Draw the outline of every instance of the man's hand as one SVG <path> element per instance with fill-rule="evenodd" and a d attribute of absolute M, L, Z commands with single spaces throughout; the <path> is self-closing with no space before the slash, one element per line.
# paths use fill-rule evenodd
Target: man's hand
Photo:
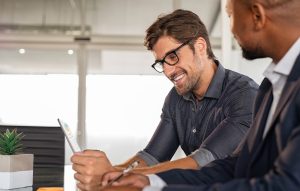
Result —
<path fill-rule="evenodd" d="M 97 190 L 101 187 L 101 183 L 102 175 L 107 172 L 115 170 L 113 166 L 112 166 L 105 153 L 101 151 L 95 150 L 85 150 L 85 151 L 77 153 L 74 154 L 71 158 L 72 164 L 73 162 L 72 169 L 77 172 L 74 174 L 74 178 L 80 182 L 76 185 L 82 190 Z"/>
<path fill-rule="evenodd" d="M 140 188 L 144 188 L 146 186 L 150 185 L 149 178 L 146 176 L 141 174 L 133 173 L 129 173 L 125 175 L 117 181 L 112 184 L 114 186 L 131 186 Z M 115 171 L 113 172 L 109 172 L 104 174 L 102 178 L 102 186 L 106 186 L 110 181 L 112 181 L 119 176 L 122 172 Z"/>

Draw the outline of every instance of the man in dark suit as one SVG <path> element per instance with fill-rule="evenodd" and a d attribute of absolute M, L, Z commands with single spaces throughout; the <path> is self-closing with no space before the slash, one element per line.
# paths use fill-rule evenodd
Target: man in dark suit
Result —
<path fill-rule="evenodd" d="M 247 191 L 277 191 L 281 190 L 300 191 L 300 0 L 228 0 L 227 8 L 233 34 L 242 48 L 244 57 L 248 59 L 271 57 L 273 61 L 264 73 L 265 77 L 260 87 L 254 110 L 255 115 L 254 122 L 247 137 L 237 150 L 234 155 L 225 159 L 217 160 L 198 170 L 173 170 L 146 177 L 141 175 L 133 174 L 123 177 L 118 183 L 119 187 L 109 187 L 104 191 L 113 190 L 139 190 L 148 191 L 152 190 L 175 191 L 183 190 L 204 191 Z M 118 173 L 108 173 L 102 180 L 104 185 Z M 136 187 L 123 187 L 119 185 L 130 185 Z"/>

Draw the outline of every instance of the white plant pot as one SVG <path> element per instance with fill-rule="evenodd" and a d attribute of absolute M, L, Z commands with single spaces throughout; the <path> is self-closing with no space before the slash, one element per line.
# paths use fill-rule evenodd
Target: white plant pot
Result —
<path fill-rule="evenodd" d="M 33 154 L 21 154 L 17 155 L 0 155 L 0 189 L 11 189 L 25 187 L 32 186 L 33 182 Z"/>

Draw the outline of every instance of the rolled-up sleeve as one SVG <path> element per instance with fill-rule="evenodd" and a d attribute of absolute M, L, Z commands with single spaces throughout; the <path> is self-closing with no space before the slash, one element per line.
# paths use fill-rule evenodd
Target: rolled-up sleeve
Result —
<path fill-rule="evenodd" d="M 215 158 L 212 153 L 208 150 L 203 148 L 200 148 L 198 149 L 191 154 L 190 157 L 192 157 L 197 163 L 199 167 L 204 166 L 214 160 L 215 160 Z"/>
<path fill-rule="evenodd" d="M 150 154 L 144 151 L 139 151 L 136 156 L 137 156 L 142 159 L 146 162 L 147 166 L 152 166 L 158 164 L 159 162 L 157 159 Z"/>

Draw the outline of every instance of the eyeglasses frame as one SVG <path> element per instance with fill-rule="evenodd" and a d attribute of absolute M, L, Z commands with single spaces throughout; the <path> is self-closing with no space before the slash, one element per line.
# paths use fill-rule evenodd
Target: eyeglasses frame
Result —
<path fill-rule="evenodd" d="M 165 63 L 169 65 L 169 66 L 173 66 L 177 64 L 179 62 L 179 58 L 176 52 L 186 45 L 190 43 L 192 40 L 193 39 L 189 39 L 173 50 L 172 50 L 167 53 L 166 54 L 163 59 L 159 60 L 155 60 L 155 61 L 151 66 L 154 70 L 160 73 L 164 72 L 163 71 L 159 71 L 155 68 L 155 64 L 156 65 L 160 63 L 163 63 L 160 65 L 163 65 Z M 170 55 L 171 54 L 175 54 L 175 55 L 178 59 L 178 61 L 177 62 L 172 64 L 167 62 L 166 60 L 165 62 L 166 57 Z"/>

